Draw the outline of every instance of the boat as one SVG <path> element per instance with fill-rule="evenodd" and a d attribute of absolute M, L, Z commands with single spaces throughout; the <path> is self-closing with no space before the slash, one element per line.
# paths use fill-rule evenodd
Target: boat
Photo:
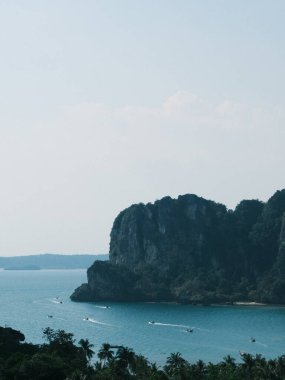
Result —
<path fill-rule="evenodd" d="M 193 333 L 194 329 L 192 328 L 187 328 L 186 331 L 190 333 Z"/>
<path fill-rule="evenodd" d="M 150 324 L 155 324 L 155 321 L 149 321 L 151 322 L 147 322 Z"/>

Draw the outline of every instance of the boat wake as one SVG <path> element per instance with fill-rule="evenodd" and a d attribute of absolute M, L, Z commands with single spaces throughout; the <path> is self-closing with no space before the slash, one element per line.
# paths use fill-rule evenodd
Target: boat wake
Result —
<path fill-rule="evenodd" d="M 255 345 L 256 344 L 260 345 L 264 347 L 268 347 L 268 345 L 258 341 L 255 341 Z"/>
<path fill-rule="evenodd" d="M 96 324 L 108 326 L 112 326 L 108 324 L 103 322 L 98 321 L 92 318 L 86 317 L 88 318 L 83 318 L 83 322 L 84 321 Z"/>
<path fill-rule="evenodd" d="M 194 330 L 198 330 L 206 332 L 211 332 L 211 330 L 206 329 L 194 326 L 185 325 L 179 324 L 173 324 L 157 322 L 153 321 L 149 321 L 148 324 L 150 325 L 154 325 L 170 327 L 174 327 L 186 329 L 186 332 L 193 332 Z M 190 331 L 191 330 L 193 331 Z"/>
<path fill-rule="evenodd" d="M 49 301 L 55 304 L 61 304 L 64 302 L 57 298 L 51 298 L 53 299 L 48 299 Z"/>
<path fill-rule="evenodd" d="M 148 321 L 148 324 L 153 325 L 165 326 L 170 327 L 179 327 L 186 328 L 190 329 L 191 327 L 188 325 L 177 324 L 173 324 L 163 323 L 150 321 L 149 323 Z"/>
<path fill-rule="evenodd" d="M 110 307 L 110 306 L 105 305 L 107 306 L 94 305 L 96 308 L 107 309 L 111 308 Z"/>
<path fill-rule="evenodd" d="M 193 329 L 202 331 L 207 332 L 211 332 L 211 330 L 197 327 L 193 326 Z"/>

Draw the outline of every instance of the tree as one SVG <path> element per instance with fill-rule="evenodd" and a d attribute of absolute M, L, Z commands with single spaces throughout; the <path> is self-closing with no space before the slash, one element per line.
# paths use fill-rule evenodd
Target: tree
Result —
<path fill-rule="evenodd" d="M 185 370 L 189 367 L 189 363 L 183 358 L 182 357 L 180 352 L 176 352 L 178 353 L 171 353 L 171 355 L 167 358 L 165 367 L 164 368 L 166 373 L 170 376 L 174 378 L 183 378 L 184 376 Z"/>
<path fill-rule="evenodd" d="M 49 354 L 52 354 L 61 358 L 65 362 L 72 372 L 76 370 L 83 370 L 87 365 L 87 359 L 86 352 L 84 352 L 83 348 L 75 345 L 75 340 L 72 333 L 68 333 L 63 330 L 54 330 L 49 327 L 43 330 L 44 337 L 49 343 L 42 346 L 43 351 Z"/>
<path fill-rule="evenodd" d="M 147 378 L 151 378 L 152 368 L 149 364 L 148 360 L 142 355 L 135 355 L 131 368 L 132 372 L 136 378 L 137 379 L 139 379 L 144 380 L 147 376 Z"/>
<path fill-rule="evenodd" d="M 80 341 L 78 342 L 84 352 L 85 355 L 88 360 L 90 360 L 92 357 L 94 353 L 94 350 L 93 352 L 92 348 L 94 345 L 90 343 L 88 339 L 80 339 Z"/>
<path fill-rule="evenodd" d="M 116 359 L 120 364 L 122 368 L 126 368 L 129 369 L 133 368 L 133 367 L 135 360 L 135 354 L 133 350 L 127 347 L 122 346 L 120 347 L 119 347 L 116 355 Z"/>
<path fill-rule="evenodd" d="M 8 353 L 6 352 L 14 351 L 20 344 L 20 343 L 25 341 L 25 337 L 21 332 L 8 327 L 0 327 L 0 352 Z"/>
<path fill-rule="evenodd" d="M 104 367 L 113 357 L 114 353 L 111 349 L 111 345 L 107 343 L 103 343 L 100 350 L 99 351 L 97 355 L 99 359 L 103 364 Z"/>
<path fill-rule="evenodd" d="M 69 371 L 68 367 L 61 358 L 55 355 L 44 353 L 39 352 L 30 358 L 26 358 L 22 361 L 21 365 L 17 371 L 15 378 L 23 380 L 47 380 L 45 379 L 61 380 L 65 378 Z"/>

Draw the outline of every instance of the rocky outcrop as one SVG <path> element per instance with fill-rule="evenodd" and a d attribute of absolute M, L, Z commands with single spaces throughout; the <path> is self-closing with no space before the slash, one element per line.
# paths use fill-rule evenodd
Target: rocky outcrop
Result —
<path fill-rule="evenodd" d="M 168 301 L 191 302 L 222 302 L 238 300 L 269 301 L 276 300 L 276 296 L 263 290 L 266 283 L 277 271 L 282 278 L 283 272 L 278 269 L 283 261 L 285 226 L 283 215 L 285 211 L 285 190 L 275 192 L 273 197 L 265 204 L 257 200 L 242 201 L 234 211 L 228 210 L 225 206 L 194 195 L 186 195 L 173 199 L 166 197 L 154 203 L 133 205 L 120 213 L 115 220 L 111 231 L 110 252 L 110 260 L 106 262 L 96 261 L 87 271 L 88 283 L 76 289 L 71 298 L 76 301 Z"/>

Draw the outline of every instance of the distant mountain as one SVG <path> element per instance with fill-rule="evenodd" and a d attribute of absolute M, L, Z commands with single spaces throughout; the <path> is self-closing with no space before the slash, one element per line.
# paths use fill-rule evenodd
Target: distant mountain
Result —
<path fill-rule="evenodd" d="M 103 261 L 108 259 L 108 255 L 78 255 L 80 254 L 72 255 L 48 254 L 43 254 L 39 255 L 20 256 L 8 257 L 0 257 L 0 268 L 12 270 L 17 270 L 24 269 L 22 270 L 49 269 L 83 269 L 87 268 L 92 265 L 95 260 L 103 260 Z"/>
<path fill-rule="evenodd" d="M 228 210 L 224 205 L 189 194 L 174 199 L 166 197 L 152 204 L 135 204 L 121 212 L 115 219 L 111 233 L 110 250 L 110 261 L 101 262 L 97 260 L 88 270 L 88 283 L 76 289 L 71 298 L 76 301 L 114 300 L 119 301 L 173 301 L 193 303 L 234 302 L 238 301 L 251 302 L 280 303 L 285 304 L 285 189 L 275 193 L 266 203 L 256 200 L 242 200 L 234 210 Z"/>

